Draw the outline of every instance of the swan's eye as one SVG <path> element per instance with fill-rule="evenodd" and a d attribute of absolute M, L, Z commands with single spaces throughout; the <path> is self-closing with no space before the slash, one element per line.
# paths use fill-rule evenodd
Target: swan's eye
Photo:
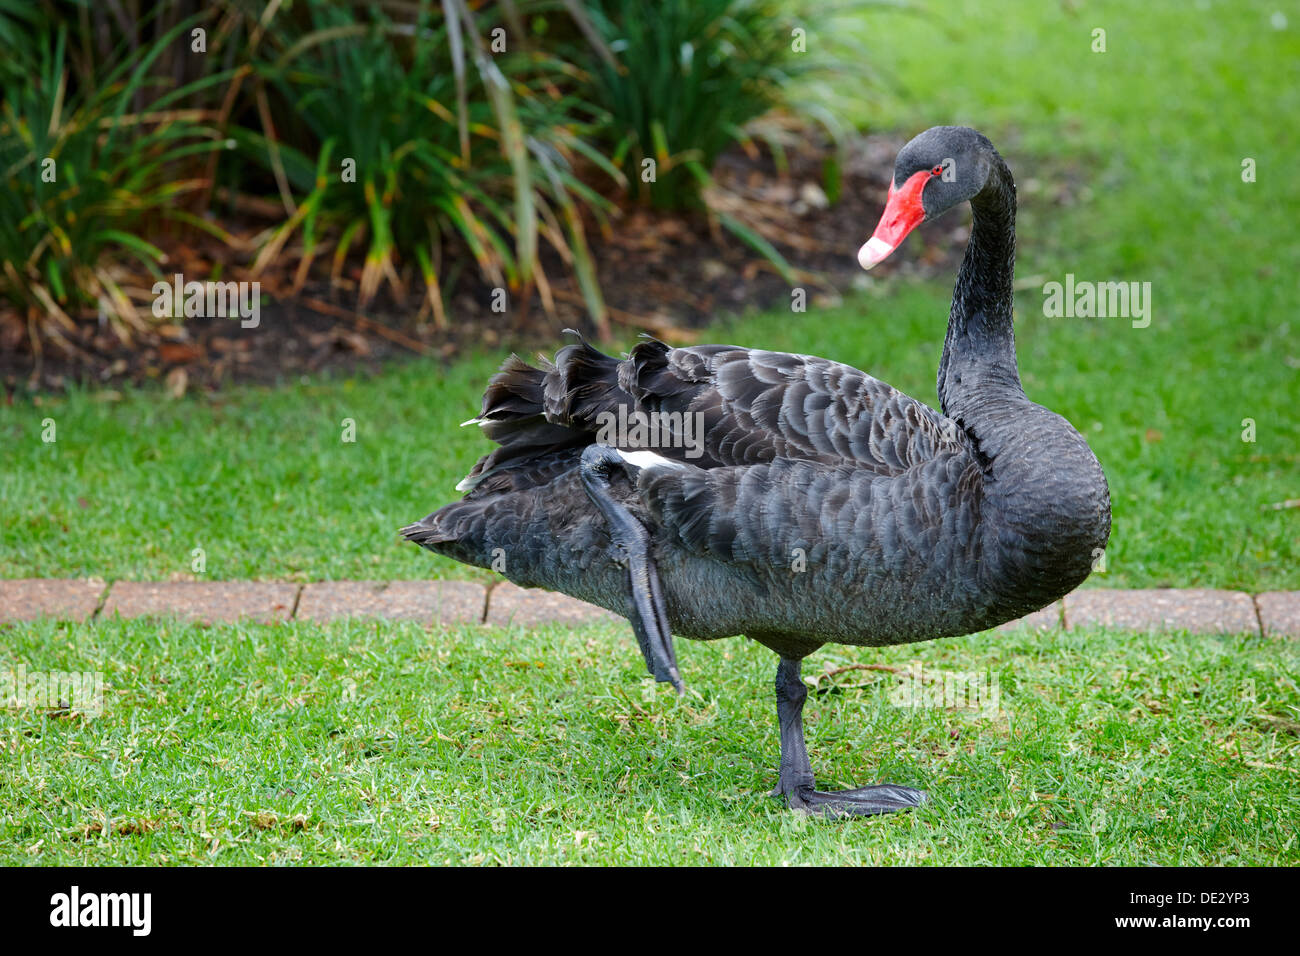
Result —
<path fill-rule="evenodd" d="M 943 165 L 936 165 L 931 171 L 932 176 L 941 176 L 943 172 Z"/>

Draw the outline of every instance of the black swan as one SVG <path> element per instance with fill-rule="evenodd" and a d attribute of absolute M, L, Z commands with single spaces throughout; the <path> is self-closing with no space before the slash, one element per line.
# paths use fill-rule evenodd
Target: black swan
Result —
<path fill-rule="evenodd" d="M 476 423 L 499 447 L 481 459 L 460 485 L 464 498 L 403 529 L 406 539 L 480 568 L 495 565 L 519 585 L 557 590 L 629 617 L 651 675 L 682 690 L 671 635 L 707 640 L 744 634 L 779 654 L 776 687 L 781 753 L 778 793 L 794 808 L 825 815 L 882 813 L 920 805 L 924 791 L 889 784 L 828 793 L 816 789 L 803 735 L 801 660 L 824 644 L 888 645 L 977 632 L 1043 607 L 1081 584 L 1109 538 L 1111 505 L 1103 471 L 1083 438 L 1064 418 L 1028 400 L 1019 379 L 1013 338 L 1014 182 L 1009 168 L 985 136 L 967 127 L 933 127 L 900 151 L 882 220 L 857 257 L 865 269 L 884 259 L 914 227 L 969 199 L 973 228 L 954 292 L 937 381 L 943 415 L 861 371 L 826 359 L 721 345 L 675 348 L 647 339 L 619 361 L 579 340 L 537 369 L 512 356 L 490 381 Z"/>

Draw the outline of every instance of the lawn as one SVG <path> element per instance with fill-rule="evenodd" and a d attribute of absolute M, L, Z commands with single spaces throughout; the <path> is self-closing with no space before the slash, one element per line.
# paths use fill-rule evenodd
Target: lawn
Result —
<path fill-rule="evenodd" d="M 101 620 L 92 625 L 42 622 L 7 627 L 0 644 L 31 670 L 103 670 L 109 699 L 98 719 L 0 709 L 0 862 L 785 862 L 1239 864 L 1300 863 L 1299 645 L 1256 638 L 1106 632 L 994 633 L 887 650 L 828 647 L 808 663 L 808 672 L 857 662 L 995 675 L 1003 699 L 999 715 L 892 705 L 893 674 L 855 670 L 824 682 L 806 711 L 814 768 L 829 787 L 885 780 L 927 788 L 933 800 L 917 812 L 871 821 L 811 823 L 766 797 L 777 764 L 771 654 L 745 640 L 680 645 L 686 697 L 648 683 L 627 627 L 435 630 L 395 623 L 198 626 Z M 1067 416 L 1089 440 L 1110 479 L 1115 525 L 1099 587 L 1213 586 L 1257 591 L 1300 588 L 1300 509 L 1270 507 L 1300 496 L 1300 244 L 1295 241 L 1300 182 L 1290 171 L 1300 112 L 1300 16 L 1279 30 L 1273 3 L 1046 4 L 1022 0 L 993 7 L 954 0 L 923 16 L 871 14 L 861 32 L 889 87 L 835 90 L 856 123 L 908 133 L 950 121 L 982 127 L 1012 162 L 1022 193 L 1017 328 L 1022 379 L 1031 398 Z M 376 378 L 322 379 L 171 402 L 152 390 L 107 396 L 89 390 L 0 408 L 0 575 L 162 579 L 193 574 L 194 549 L 203 549 L 206 579 L 403 578 L 479 574 L 399 542 L 394 530 L 454 497 L 452 486 L 486 447 L 476 430 L 455 427 L 477 411 L 482 384 L 504 354 L 482 353 L 449 367 L 413 361 Z M 931 403 L 953 277 L 870 280 L 839 304 L 726 318 L 706 338 L 825 355 L 856 365 Z M 1066 278 L 1151 282 L 1153 320 L 1045 318 L 1042 285 Z M 1093 29 L 1106 29 L 1107 53 L 1092 53 Z M 907 241 L 914 252 L 928 241 L 924 226 Z M 1255 160 L 1255 182 L 1242 181 L 1244 158 Z M 843 240 L 850 256 L 871 227 Z M 1034 202 L 1064 188 L 1068 203 Z"/>
<path fill-rule="evenodd" d="M 853 99 L 836 92 L 857 121 L 907 131 L 949 121 L 985 128 L 1010 158 L 1027 201 L 1020 222 L 1018 336 L 1022 378 L 1031 397 L 1068 417 L 1086 435 L 1107 471 L 1114 502 L 1114 530 L 1105 569 L 1089 586 L 1221 586 L 1257 591 L 1300 586 L 1300 510 L 1269 507 L 1300 496 L 1300 319 L 1300 244 L 1294 241 L 1300 182 L 1288 172 L 1298 131 L 1276 118 L 1300 112 L 1300 22 L 1275 30 L 1268 3 L 1189 13 L 1184 4 L 1090 5 L 1072 16 L 1061 5 L 1024 3 L 993 16 L 976 4 L 944 4 L 941 18 L 874 14 L 865 40 L 894 85 Z M 0 408 L 6 466 L 0 474 L 0 574 L 151 579 L 193 574 L 194 550 L 203 549 L 206 578 L 416 578 L 474 573 L 399 542 L 394 530 L 454 498 L 453 485 L 486 447 L 476 430 L 455 427 L 476 412 L 483 382 L 505 353 L 491 353 L 456 363 L 410 362 L 381 377 L 295 383 L 278 390 L 247 388 L 172 403 L 153 391 L 108 395 L 91 391 Z M 931 404 L 952 277 L 929 281 L 869 280 L 865 291 L 802 315 L 775 312 L 730 319 L 711 331 L 712 340 L 825 355 L 856 365 Z M 1129 320 L 1045 318 L 1042 286 L 1070 274 L 1082 279 L 1151 282 L 1151 325 L 1135 329 Z M 1069 188 L 1073 205 L 1032 202 L 1034 194 Z M 1093 27 L 1107 28 L 1107 53 L 1091 52 Z M 1241 181 L 1243 156 L 1256 160 L 1256 182 Z M 870 228 L 843 239 L 849 256 Z M 344 442 L 344 418 L 355 421 L 355 442 Z M 918 248 L 926 241 L 924 226 L 908 242 Z M 53 420 L 57 441 L 46 444 L 47 420 Z"/>
<path fill-rule="evenodd" d="M 868 821 L 817 822 L 785 811 L 767 793 L 774 782 L 778 748 L 771 684 L 776 658 L 751 641 L 679 642 L 686 696 L 648 680 L 626 627 L 434 630 L 397 622 L 203 627 L 105 620 L 91 626 L 45 622 L 6 630 L 5 643 L 21 658 L 66 671 L 104 669 L 105 715 L 89 719 L 0 710 L 0 864 L 559 862 L 611 863 L 1300 864 L 1300 759 L 1296 646 L 1262 639 L 1072 632 L 1047 635 L 993 633 L 902 649 L 827 648 L 805 672 L 858 662 L 906 667 L 915 659 L 932 675 L 979 672 L 999 687 L 999 712 L 894 706 L 895 674 L 855 670 L 821 682 L 806 708 L 810 753 L 823 786 L 848 786 L 883 780 L 926 788 L 932 800 L 916 812 Z"/>

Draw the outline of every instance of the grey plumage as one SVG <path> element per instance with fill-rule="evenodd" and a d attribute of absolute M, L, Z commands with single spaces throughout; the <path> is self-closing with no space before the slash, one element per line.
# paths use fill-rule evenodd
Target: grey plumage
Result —
<path fill-rule="evenodd" d="M 523 371 L 514 359 L 494 381 L 480 415 L 485 433 L 503 444 L 470 473 L 482 480 L 466 497 L 405 530 L 406 536 L 440 553 L 485 568 L 503 554 L 506 577 L 524 586 L 554 588 L 623 614 L 626 600 L 600 515 L 586 499 L 577 480 L 578 453 L 594 439 L 600 412 L 700 412 L 705 423 L 703 456 L 693 460 L 671 443 L 654 451 L 683 467 L 639 469 L 626 484 L 624 503 L 652 532 L 674 634 L 701 639 L 739 634 L 820 643 L 887 644 L 964 633 L 1011 619 L 1049 602 L 1082 580 L 1104 538 L 1094 527 L 1105 512 L 1104 489 L 1092 489 L 1093 528 L 1078 527 L 1077 516 L 1060 513 L 1071 497 L 1071 460 L 1091 458 L 1082 440 L 1065 421 L 1021 398 L 995 410 L 1011 424 L 1010 434 L 992 433 L 996 454 L 982 453 L 974 434 L 871 376 L 829 360 L 721 346 L 677 349 L 649 340 L 618 363 L 583 343 L 563 348 L 547 369 Z"/>
<path fill-rule="evenodd" d="M 703 424 L 698 457 L 688 457 L 683 434 L 671 435 L 652 450 L 677 467 L 627 467 L 610 491 L 648 531 L 673 634 L 702 640 L 744 634 L 795 662 L 825 642 L 879 646 L 963 634 L 993 626 L 1044 606 L 1074 588 L 1088 575 L 1110 532 L 1109 498 L 1103 472 L 1083 439 L 1065 419 L 1029 401 L 1022 390 L 1015 359 L 1011 309 L 1015 198 L 1011 173 L 988 141 L 973 131 L 941 126 L 918 137 L 899 154 L 895 184 L 952 156 L 967 180 L 928 184 L 922 198 L 927 219 L 966 199 L 974 209 L 972 235 L 954 294 L 938 381 L 943 415 L 861 371 L 826 359 L 721 345 L 676 348 L 648 339 L 619 361 L 579 340 L 536 369 L 512 357 L 488 385 L 479 419 L 484 434 L 499 446 L 473 467 L 466 496 L 403 530 L 406 537 L 436 552 L 484 568 L 503 553 L 506 577 L 522 586 L 550 588 L 627 615 L 627 580 L 611 551 L 607 522 L 584 493 L 577 469 L 583 450 L 595 441 L 602 413 L 698 415 Z"/>

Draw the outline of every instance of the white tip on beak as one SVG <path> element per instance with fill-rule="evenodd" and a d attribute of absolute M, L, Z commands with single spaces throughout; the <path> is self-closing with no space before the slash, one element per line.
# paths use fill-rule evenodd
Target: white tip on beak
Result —
<path fill-rule="evenodd" d="M 857 256 L 858 262 L 864 270 L 869 270 L 891 254 L 895 247 L 880 239 L 873 236 L 859 249 Z"/>

